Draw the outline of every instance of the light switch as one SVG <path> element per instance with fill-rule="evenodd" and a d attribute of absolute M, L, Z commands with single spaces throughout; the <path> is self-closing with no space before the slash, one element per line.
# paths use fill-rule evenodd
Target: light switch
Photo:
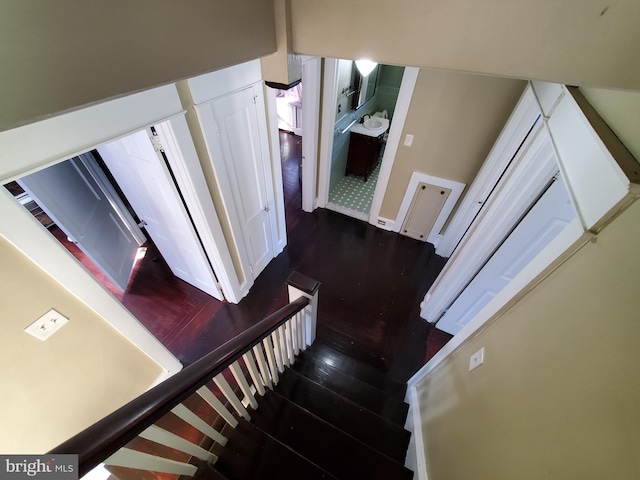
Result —
<path fill-rule="evenodd" d="M 46 313 L 25 329 L 26 332 L 43 341 L 48 338 L 65 324 L 68 322 L 68 319 L 53 308 Z"/>
<path fill-rule="evenodd" d="M 470 357 L 469 367 L 469 371 L 471 371 L 483 364 L 484 360 L 484 350 L 485 352 L 484 346 Z"/>
<path fill-rule="evenodd" d="M 407 134 L 405 138 L 404 145 L 410 147 L 412 144 L 414 137 L 413 135 Z"/>

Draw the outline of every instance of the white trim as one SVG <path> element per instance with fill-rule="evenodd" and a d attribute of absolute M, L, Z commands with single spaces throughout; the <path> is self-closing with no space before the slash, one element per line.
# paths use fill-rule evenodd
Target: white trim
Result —
<path fill-rule="evenodd" d="M 229 302 L 238 303 L 241 298 L 239 285 L 229 250 L 228 250 L 216 210 L 211 199 L 211 195 L 206 183 L 186 120 L 184 116 L 180 116 L 154 126 L 166 151 L 168 160 L 208 257 L 214 272 L 222 288 L 222 294 Z"/>
<path fill-rule="evenodd" d="M 406 119 L 409 110 L 414 89 L 420 69 L 415 67 L 405 67 L 393 118 L 381 164 L 380 172 L 376 186 L 369 215 L 365 217 L 361 214 L 354 217 L 366 221 L 375 226 L 380 227 L 377 221 L 390 177 Z M 322 123 L 320 146 L 318 193 L 317 201 L 319 207 L 327 207 L 329 197 L 330 169 L 335 129 L 337 85 L 338 59 L 330 58 L 325 58 L 325 69 L 323 86 Z M 342 213 L 352 216 L 350 209 L 343 209 Z M 335 205 L 330 209 L 338 211 Z"/>
<path fill-rule="evenodd" d="M 183 111 L 175 85 L 169 85 L 96 105 L 0 133 L 0 180 L 4 183 L 37 171 L 45 167 L 89 151 L 96 146 L 132 132 L 142 130 L 150 126 L 163 121 Z"/>
<path fill-rule="evenodd" d="M 420 172 L 414 171 L 409 182 L 406 192 L 395 222 L 396 232 L 400 231 L 412 202 L 417 188 L 420 183 L 424 183 L 442 188 L 449 189 L 450 193 L 441 210 L 432 228 L 427 237 L 424 241 L 434 244 L 438 239 L 439 233 L 460 197 L 466 185 L 462 183 L 446 179 L 436 177 Z"/>
<path fill-rule="evenodd" d="M 391 174 L 407 116 L 410 107 L 414 89 L 416 84 L 420 69 L 415 67 L 405 67 L 396 104 L 386 145 L 381 163 L 381 167 L 372 202 L 369 218 L 369 223 L 375 226 L 379 226 L 377 222 Z M 396 218 L 396 225 L 402 224 Z"/>
<path fill-rule="evenodd" d="M 528 84 L 515 108 L 491 150 L 481 169 L 464 197 L 453 218 L 443 235 L 442 240 L 435 253 L 446 258 L 450 257 L 478 212 L 482 207 L 507 166 L 525 139 L 528 133 L 541 111 L 532 87 Z"/>
<path fill-rule="evenodd" d="M 267 86 L 263 83 L 262 85 L 264 97 L 264 114 L 267 121 L 266 127 L 270 149 L 269 153 L 271 174 L 273 182 L 270 189 L 267 183 L 267 190 L 271 190 L 273 199 L 272 210 L 276 213 L 271 215 L 272 223 L 272 241 L 274 258 L 282 252 L 287 243 L 287 238 L 284 203 L 284 196 L 280 150 L 280 144 L 277 118 L 276 90 Z"/>
<path fill-rule="evenodd" d="M 323 208 L 327 205 L 329 196 L 330 170 L 335 129 L 337 87 L 338 59 L 332 58 L 324 58 L 324 65 L 322 116 L 321 133 L 320 142 L 319 169 L 317 200 L 318 207 Z"/>
<path fill-rule="evenodd" d="M 428 480 L 426 464 L 424 438 L 422 427 L 420 405 L 416 386 L 407 389 L 406 396 L 407 403 L 409 404 L 409 414 L 405 423 L 405 429 L 411 433 L 411 439 L 409 449 L 413 449 L 413 451 L 408 451 L 405 462 L 405 466 L 414 472 L 414 480 Z"/>
<path fill-rule="evenodd" d="M 558 161 L 549 135 L 543 126 L 543 121 L 536 124 L 534 135 L 529 136 L 492 194 L 487 200 L 486 206 L 480 213 L 464 236 L 457 248 L 427 293 L 424 306 L 421 310 L 421 317 L 431 322 L 437 321 L 478 272 L 486 261 L 542 192 L 544 188 L 558 171 Z"/>
<path fill-rule="evenodd" d="M 302 70 L 303 99 L 302 104 L 302 134 L 303 138 L 302 149 L 302 211 L 311 212 L 317 207 L 316 196 L 316 190 L 318 159 L 318 137 L 320 125 L 321 66 L 321 59 L 317 57 L 303 59 Z"/>
<path fill-rule="evenodd" d="M 68 252 L 45 228 L 4 189 L 0 189 L 0 219 L 0 234 L 75 297 L 86 305 L 105 321 L 123 335 L 171 376 L 181 370 L 182 366 L 176 357 L 165 347 Z"/>
<path fill-rule="evenodd" d="M 576 218 L 548 245 L 500 292 L 457 334 L 416 373 L 407 382 L 407 393 L 413 388 L 432 371 L 452 356 L 465 344 L 480 333 L 480 331 L 517 302 L 574 254 L 595 237 L 595 235 L 584 231 L 581 224 L 580 220 Z M 406 401 L 410 400 L 407 395 Z"/>

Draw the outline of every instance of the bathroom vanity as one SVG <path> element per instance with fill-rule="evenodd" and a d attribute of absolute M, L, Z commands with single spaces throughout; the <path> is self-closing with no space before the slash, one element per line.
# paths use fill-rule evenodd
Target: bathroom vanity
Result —
<path fill-rule="evenodd" d="M 350 174 L 364 177 L 365 183 L 371 173 L 376 166 L 385 133 L 389 127 L 389 119 L 374 116 L 362 123 L 354 125 L 351 130 L 347 162 L 345 176 Z"/>

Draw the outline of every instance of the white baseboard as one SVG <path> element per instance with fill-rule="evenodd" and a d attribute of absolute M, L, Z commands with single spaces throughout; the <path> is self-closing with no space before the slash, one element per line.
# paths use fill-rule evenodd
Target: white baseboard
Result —
<path fill-rule="evenodd" d="M 371 224 L 375 226 L 384 230 L 395 232 L 397 233 L 398 229 L 396 228 L 396 224 L 395 220 L 393 220 L 386 218 L 382 217 L 378 217 L 377 221 L 373 222 L 372 220 Z"/>
<path fill-rule="evenodd" d="M 405 429 L 412 433 L 405 461 L 405 466 L 414 472 L 414 480 L 428 480 L 425 455 L 424 440 L 421 422 L 419 401 L 416 387 L 411 387 L 406 396 L 410 407 L 405 425 Z"/>

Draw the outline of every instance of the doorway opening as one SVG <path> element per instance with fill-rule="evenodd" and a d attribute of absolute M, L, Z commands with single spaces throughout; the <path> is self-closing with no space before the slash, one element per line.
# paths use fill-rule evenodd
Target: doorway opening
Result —
<path fill-rule="evenodd" d="M 4 186 L 42 225 L 76 259 L 157 338 L 162 342 L 198 318 L 208 318 L 220 302 L 213 297 L 219 292 L 214 274 L 180 195 L 164 153 L 153 148 L 153 129 L 146 129 L 104 144 L 91 151 L 53 165 L 9 183 Z"/>
<path fill-rule="evenodd" d="M 365 221 L 369 220 L 373 200 L 380 172 L 381 165 L 404 73 L 404 67 L 378 64 L 370 73 L 363 75 L 352 60 L 338 59 L 337 66 L 336 109 L 333 140 L 330 163 L 329 186 L 327 209 L 329 208 Z"/>

